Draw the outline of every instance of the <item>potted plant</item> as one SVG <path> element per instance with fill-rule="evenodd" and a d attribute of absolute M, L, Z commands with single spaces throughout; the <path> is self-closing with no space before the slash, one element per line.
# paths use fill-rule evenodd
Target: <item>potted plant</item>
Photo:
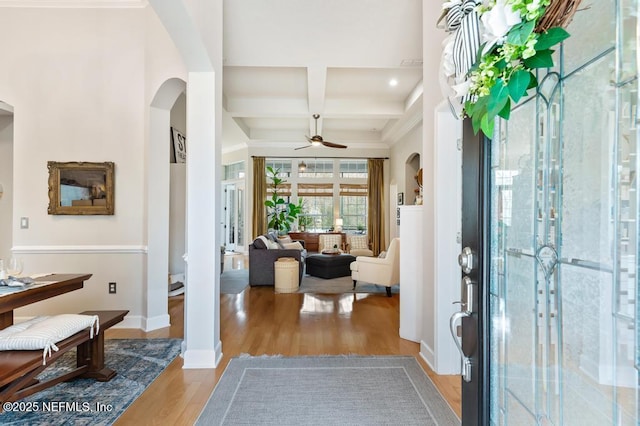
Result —
<path fill-rule="evenodd" d="M 263 202 L 267 209 L 268 228 L 273 229 L 280 235 L 285 234 L 289 232 L 293 223 L 302 210 L 302 199 L 299 199 L 298 204 L 289 203 L 280 195 L 279 191 L 281 187 L 286 181 L 278 176 L 280 170 L 267 166 L 267 172 L 268 178 L 270 181 L 269 185 L 272 190 L 271 198 Z"/>

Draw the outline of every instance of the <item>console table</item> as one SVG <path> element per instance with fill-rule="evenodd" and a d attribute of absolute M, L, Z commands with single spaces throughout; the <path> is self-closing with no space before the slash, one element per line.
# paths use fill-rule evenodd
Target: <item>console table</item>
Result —
<path fill-rule="evenodd" d="M 341 242 L 342 240 L 341 249 L 344 251 L 346 248 L 346 237 L 345 233 L 341 232 L 289 232 L 289 235 L 292 240 L 303 240 L 305 243 L 305 247 L 308 252 L 318 252 L 319 244 L 319 236 L 329 234 L 337 234 L 341 235 Z"/>

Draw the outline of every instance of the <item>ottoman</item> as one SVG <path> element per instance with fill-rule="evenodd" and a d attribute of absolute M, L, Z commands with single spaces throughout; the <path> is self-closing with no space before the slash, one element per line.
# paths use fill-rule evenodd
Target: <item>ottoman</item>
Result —
<path fill-rule="evenodd" d="M 306 266 L 306 273 L 309 275 L 327 279 L 347 276 L 351 276 L 350 264 L 356 260 L 356 258 L 349 254 L 330 255 L 320 254 L 313 254 L 308 256 L 305 262 Z"/>

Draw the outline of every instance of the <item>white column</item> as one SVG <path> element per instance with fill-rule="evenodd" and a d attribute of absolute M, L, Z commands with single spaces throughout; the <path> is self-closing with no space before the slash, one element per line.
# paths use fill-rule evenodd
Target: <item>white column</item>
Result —
<path fill-rule="evenodd" d="M 185 337 L 184 368 L 213 368 L 217 366 L 222 356 L 219 321 L 219 239 L 218 214 L 219 176 L 215 177 L 221 161 L 216 138 L 216 76 L 214 72 L 190 72 L 187 87 L 187 252 L 188 256 L 185 298 Z"/>

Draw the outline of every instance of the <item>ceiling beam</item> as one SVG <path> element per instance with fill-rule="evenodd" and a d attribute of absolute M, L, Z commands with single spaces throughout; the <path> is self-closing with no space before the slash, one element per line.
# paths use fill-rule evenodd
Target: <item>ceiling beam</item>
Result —
<path fill-rule="evenodd" d="M 311 66 L 307 68 L 308 86 L 308 100 L 310 131 L 309 136 L 318 135 L 322 135 L 323 116 L 326 91 L 327 66 Z M 319 113 L 320 117 L 317 121 L 317 131 L 316 128 L 316 121 L 312 116 Z"/>

